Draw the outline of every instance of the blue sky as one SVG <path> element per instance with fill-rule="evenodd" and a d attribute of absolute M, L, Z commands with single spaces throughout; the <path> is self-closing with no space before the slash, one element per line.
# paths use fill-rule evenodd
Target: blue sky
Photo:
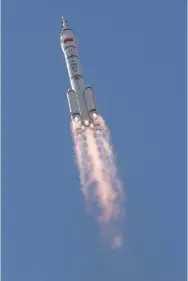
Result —
<path fill-rule="evenodd" d="M 13 1 L 8 0 L 2 2 L 2 200 L 2 281 L 9 281 L 144 281 L 186 281 L 186 1 L 164 0 L 152 1 L 146 0 L 88 1 L 84 0 L 62 1 L 42 0 L 25 1 L 21 0 Z M 127 217 L 123 225 L 125 246 L 120 252 L 112 252 L 101 244 L 99 237 L 99 230 L 96 221 L 84 213 L 84 204 L 79 182 L 78 174 L 74 161 L 72 143 L 69 126 L 69 112 L 66 97 L 69 82 L 64 59 L 59 42 L 59 34 L 61 27 L 61 14 L 66 17 L 78 38 L 81 61 L 86 83 L 93 85 L 99 109 L 111 130 L 113 142 L 116 151 L 119 170 L 124 183 L 127 200 Z"/>

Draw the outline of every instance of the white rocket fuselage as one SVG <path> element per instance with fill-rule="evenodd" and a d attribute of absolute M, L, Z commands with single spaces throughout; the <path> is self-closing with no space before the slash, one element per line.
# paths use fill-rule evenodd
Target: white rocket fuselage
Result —
<path fill-rule="evenodd" d="M 85 126 L 90 126 L 90 128 L 95 130 L 99 129 L 99 125 L 96 120 L 97 120 L 97 111 L 94 94 L 91 87 L 87 87 L 85 84 L 77 48 L 76 41 L 73 31 L 69 29 L 67 22 L 63 17 L 62 19 L 62 30 L 60 34 L 60 38 L 61 46 L 64 54 L 71 86 L 71 89 L 68 90 L 67 96 L 71 115 L 74 126 L 77 134 L 81 133 L 85 128 Z"/>

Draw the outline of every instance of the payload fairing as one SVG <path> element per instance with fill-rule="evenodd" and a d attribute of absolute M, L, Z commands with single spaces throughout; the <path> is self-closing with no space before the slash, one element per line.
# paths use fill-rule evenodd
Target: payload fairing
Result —
<path fill-rule="evenodd" d="M 73 32 L 69 27 L 67 21 L 62 16 L 62 29 L 60 35 L 60 41 L 62 50 L 64 54 L 71 86 L 72 87 L 68 91 L 67 96 L 71 117 L 76 135 L 82 134 L 87 128 L 89 128 L 94 131 L 100 130 L 100 127 L 97 109 L 95 99 L 92 88 L 85 84 L 84 80 L 76 43 L 76 39 Z"/>

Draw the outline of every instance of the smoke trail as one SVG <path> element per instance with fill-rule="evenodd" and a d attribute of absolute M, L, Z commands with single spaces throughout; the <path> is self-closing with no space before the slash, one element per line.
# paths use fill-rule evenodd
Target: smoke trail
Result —
<path fill-rule="evenodd" d="M 82 186 L 82 190 L 86 201 L 91 206 L 95 216 L 97 216 L 101 227 L 106 238 L 108 236 L 112 245 L 112 247 L 117 248 L 121 247 L 122 243 L 122 237 L 119 228 L 119 221 L 121 220 L 123 213 L 123 190 L 121 182 L 118 178 L 114 155 L 110 143 L 110 133 L 102 117 L 99 117 L 100 123 L 103 131 L 92 132 L 91 130 L 87 130 L 84 135 L 77 137 L 73 135 L 75 143 L 75 149 L 78 168 L 80 172 L 80 181 Z"/>
<path fill-rule="evenodd" d="M 89 172 L 91 169 L 91 162 L 88 154 L 87 141 L 87 136 L 85 135 L 80 135 L 76 136 L 74 133 L 74 129 L 71 125 L 72 132 L 72 136 L 74 141 L 74 147 L 76 159 L 76 163 L 79 171 L 80 177 L 81 188 L 83 193 L 85 197 L 86 211 L 89 212 L 90 210 L 90 205 L 89 203 L 91 199 L 89 198 L 91 197 L 90 192 L 89 186 L 91 185 L 92 181 L 91 173 Z"/>

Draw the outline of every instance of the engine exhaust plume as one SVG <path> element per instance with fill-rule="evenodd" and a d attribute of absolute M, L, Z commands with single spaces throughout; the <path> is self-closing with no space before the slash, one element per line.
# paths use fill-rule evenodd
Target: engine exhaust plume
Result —
<path fill-rule="evenodd" d="M 80 181 L 85 199 L 87 207 L 90 207 L 94 214 L 98 219 L 101 229 L 106 241 L 108 239 L 113 248 L 120 248 L 123 242 L 121 233 L 119 229 L 121 220 L 123 216 L 123 204 L 124 198 L 122 185 L 117 173 L 117 167 L 116 169 L 115 159 L 110 142 L 110 133 L 102 117 L 98 116 L 102 130 L 94 132 L 88 129 L 87 129 L 83 135 L 75 136 L 73 128 L 72 133 L 73 137 L 78 169 L 80 174 Z"/>

